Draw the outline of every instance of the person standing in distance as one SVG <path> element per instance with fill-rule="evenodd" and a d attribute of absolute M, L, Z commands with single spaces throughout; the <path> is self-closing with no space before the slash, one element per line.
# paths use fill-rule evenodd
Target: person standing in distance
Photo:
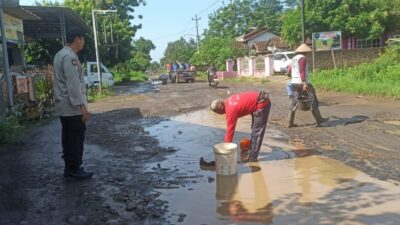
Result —
<path fill-rule="evenodd" d="M 83 179 L 88 179 L 92 177 L 93 173 L 85 171 L 82 166 L 82 158 L 84 150 L 84 144 L 86 124 L 89 119 L 90 115 L 88 111 L 88 104 L 86 94 L 86 89 L 82 67 L 77 55 L 83 48 L 85 43 L 85 33 L 78 30 L 71 30 L 66 37 L 66 45 L 55 55 L 53 63 L 54 73 L 54 90 L 56 110 L 60 117 L 62 132 L 62 139 L 63 157 L 65 164 L 64 177 L 68 178 Z"/>
<path fill-rule="evenodd" d="M 325 122 L 329 120 L 329 118 L 323 118 L 320 113 L 319 104 L 316 93 L 314 88 L 309 81 L 308 75 L 307 62 L 307 58 L 300 51 L 296 49 L 296 56 L 292 60 L 288 68 L 287 74 L 291 77 L 291 104 L 288 117 L 288 129 L 297 125 L 294 124 L 295 114 L 298 107 L 298 97 L 304 93 L 308 93 L 312 97 L 311 110 L 313 116 L 316 121 L 316 126 L 321 126 Z"/>

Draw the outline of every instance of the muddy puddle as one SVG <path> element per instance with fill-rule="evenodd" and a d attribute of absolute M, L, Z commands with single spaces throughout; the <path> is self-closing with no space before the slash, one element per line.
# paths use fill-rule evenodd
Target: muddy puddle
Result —
<path fill-rule="evenodd" d="M 150 82 L 152 81 L 138 83 L 138 84 L 133 86 L 131 85 L 119 85 L 114 87 L 115 94 L 119 96 L 129 96 L 133 94 L 141 94 L 149 92 L 158 92 L 162 83 L 161 81 L 157 80 L 153 82 Z"/>
<path fill-rule="evenodd" d="M 200 166 L 199 160 L 202 156 L 207 161 L 214 160 L 213 145 L 222 142 L 225 132 L 225 121 L 224 116 L 214 114 L 205 109 L 193 113 L 182 115 L 149 127 L 146 130 L 160 141 L 160 145 L 180 149 L 175 154 L 168 156 L 167 160 L 155 165 L 149 165 L 149 170 L 155 167 L 169 169 L 173 175 L 174 171 L 184 172 L 186 176 L 176 175 L 175 180 L 186 180 L 185 184 L 174 188 L 158 189 L 161 193 L 161 199 L 169 201 L 170 219 L 171 223 L 192 225 L 199 224 L 217 225 L 222 224 L 349 224 L 400 224 L 400 188 L 397 184 L 375 179 L 338 161 L 321 156 L 318 149 L 308 149 L 302 140 L 296 139 L 291 140 L 284 134 L 276 130 L 272 126 L 268 127 L 259 157 L 260 162 L 248 163 L 238 163 L 238 175 L 226 176 L 217 176 L 212 166 Z M 236 129 L 234 142 L 238 143 L 241 138 L 250 136 L 250 129 L 251 117 L 240 118 Z"/>

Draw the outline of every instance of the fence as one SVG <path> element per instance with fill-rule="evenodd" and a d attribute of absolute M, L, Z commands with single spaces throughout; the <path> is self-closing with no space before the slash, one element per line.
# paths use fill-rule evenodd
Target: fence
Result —
<path fill-rule="evenodd" d="M 374 61 L 384 50 L 384 48 L 368 48 L 364 49 L 347 49 L 332 51 L 320 51 L 312 53 L 313 52 L 302 53 L 307 56 L 308 69 L 311 71 L 314 67 L 315 70 L 328 69 L 347 67 L 358 65 L 362 63 L 369 63 Z M 237 58 L 237 66 L 238 70 L 237 73 L 239 76 L 260 77 L 269 76 L 274 74 L 273 63 L 272 55 L 262 56 L 261 55 L 256 57 L 252 56 L 251 57 Z"/>
<path fill-rule="evenodd" d="M 14 105 L 18 108 L 18 106 L 22 105 L 25 107 L 31 107 L 39 105 L 50 106 L 54 106 L 53 85 L 53 70 L 51 65 L 46 67 L 24 70 L 17 68 L 11 68 L 10 75 L 12 80 L 13 98 Z M 8 111 L 9 101 L 8 92 L 8 88 L 5 76 L 0 76 L 0 109 L 2 113 Z"/>
<path fill-rule="evenodd" d="M 332 51 L 334 52 L 328 51 L 322 51 L 314 52 L 314 70 L 329 69 L 335 68 L 348 67 L 358 65 L 362 63 L 369 63 L 378 58 L 380 53 L 384 51 L 384 48 L 366 48 L 362 49 L 347 49 Z M 312 52 L 310 52 L 305 54 L 307 57 L 309 68 L 311 71 L 313 68 L 313 56 Z"/>

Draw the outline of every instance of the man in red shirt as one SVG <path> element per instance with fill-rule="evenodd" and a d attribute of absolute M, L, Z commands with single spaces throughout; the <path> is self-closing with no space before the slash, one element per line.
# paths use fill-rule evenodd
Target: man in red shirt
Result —
<path fill-rule="evenodd" d="M 226 118 L 227 128 L 226 133 L 224 141 L 228 143 L 232 142 L 237 121 L 241 117 L 251 114 L 252 118 L 251 148 L 249 156 L 248 161 L 256 161 L 260 150 L 266 127 L 269 115 L 271 104 L 268 94 L 263 91 L 258 92 L 245 92 L 236 94 L 231 96 L 225 100 L 217 99 L 212 102 L 210 108 L 214 112 L 220 114 L 226 114 Z"/>

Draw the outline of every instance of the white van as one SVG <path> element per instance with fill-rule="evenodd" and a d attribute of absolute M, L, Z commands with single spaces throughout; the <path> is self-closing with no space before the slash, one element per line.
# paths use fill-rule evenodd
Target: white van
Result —
<path fill-rule="evenodd" d="M 287 72 L 288 65 L 290 64 L 291 60 L 295 55 L 295 52 L 290 51 L 288 52 L 278 52 L 273 55 L 274 61 L 274 71 L 278 73 L 283 73 Z"/>
<path fill-rule="evenodd" d="M 86 68 L 85 81 L 88 87 L 89 86 L 90 87 L 99 85 L 98 73 L 97 66 L 97 62 L 87 62 L 86 64 Z M 101 63 L 102 80 L 102 84 L 107 86 L 111 86 L 114 85 L 114 79 L 112 74 L 108 68 L 102 64 Z"/>

